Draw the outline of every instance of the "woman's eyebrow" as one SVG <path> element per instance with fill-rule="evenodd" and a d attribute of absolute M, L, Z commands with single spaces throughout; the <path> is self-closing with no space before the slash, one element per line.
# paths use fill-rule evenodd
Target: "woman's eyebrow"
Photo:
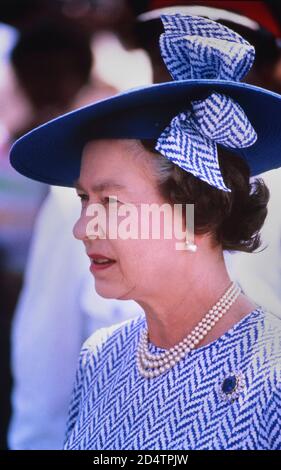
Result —
<path fill-rule="evenodd" d="M 111 180 L 107 180 L 99 183 L 93 184 L 95 185 L 91 186 L 91 191 L 96 192 L 101 192 L 105 190 L 112 189 L 117 189 L 122 190 L 120 189 L 125 189 L 125 186 L 121 184 Z M 74 182 L 74 186 L 76 189 L 85 190 L 79 181 L 79 180 L 77 180 Z"/>

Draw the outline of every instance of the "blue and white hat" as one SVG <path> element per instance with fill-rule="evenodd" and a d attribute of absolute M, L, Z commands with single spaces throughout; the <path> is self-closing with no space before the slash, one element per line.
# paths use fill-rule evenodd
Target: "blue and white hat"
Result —
<path fill-rule="evenodd" d="M 249 166 L 252 176 L 281 166 L 281 96 L 265 89 L 239 82 L 249 72 L 254 60 L 254 48 L 239 35 L 228 28 L 209 19 L 191 16 L 176 15 L 162 15 L 164 31 L 160 38 L 160 48 L 163 59 L 174 81 L 131 90 L 63 115 L 35 129 L 22 137 L 13 145 L 10 156 L 12 166 L 25 176 L 49 184 L 72 187 L 79 175 L 82 152 L 86 143 L 95 138 L 116 138 L 153 139 L 157 141 L 156 150 L 175 164 L 207 183 L 223 191 L 230 191 L 223 180 L 219 165 L 217 152 L 219 146 L 228 148 L 245 159 Z"/>

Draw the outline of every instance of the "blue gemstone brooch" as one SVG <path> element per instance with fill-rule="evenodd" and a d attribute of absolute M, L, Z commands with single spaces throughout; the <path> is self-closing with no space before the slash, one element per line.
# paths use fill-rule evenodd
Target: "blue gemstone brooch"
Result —
<path fill-rule="evenodd" d="M 244 388 L 245 386 L 245 377 L 243 373 L 241 372 L 232 372 L 227 376 L 226 376 L 220 384 L 219 387 L 219 394 L 221 399 L 223 400 L 231 403 L 237 399 Z"/>

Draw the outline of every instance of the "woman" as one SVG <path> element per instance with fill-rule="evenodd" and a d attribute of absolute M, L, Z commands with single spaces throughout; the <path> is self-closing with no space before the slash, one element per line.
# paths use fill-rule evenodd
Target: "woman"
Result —
<path fill-rule="evenodd" d="M 165 29 L 160 41 L 162 56 L 175 81 L 128 92 L 66 115 L 35 130 L 17 142 L 11 153 L 11 162 L 19 171 L 32 178 L 54 184 L 76 187 L 82 202 L 81 216 L 74 228 L 74 236 L 81 240 L 90 259 L 97 292 L 104 297 L 136 300 L 145 312 L 137 318 L 96 332 L 82 347 L 64 449 L 281 449 L 280 416 L 280 321 L 247 298 L 229 277 L 223 259 L 223 249 L 252 252 L 260 246 L 259 231 L 265 218 L 269 192 L 261 180 L 250 181 L 250 175 L 280 166 L 281 96 L 238 82 L 248 71 L 254 59 L 254 49 L 238 35 L 227 28 L 202 18 L 172 15 L 162 17 Z M 171 207 L 175 227 L 185 229 L 166 238 L 164 222 L 157 226 L 159 236 L 140 237 L 137 231 L 139 219 L 147 229 L 148 220 L 143 218 L 143 205 L 151 205 Z M 130 208 L 133 237 L 128 238 L 121 217 Z M 192 233 L 192 217 L 176 204 L 195 204 L 194 237 Z M 123 229 L 114 237 L 110 231 L 111 226 Z M 101 210 L 97 219 L 93 211 Z"/>

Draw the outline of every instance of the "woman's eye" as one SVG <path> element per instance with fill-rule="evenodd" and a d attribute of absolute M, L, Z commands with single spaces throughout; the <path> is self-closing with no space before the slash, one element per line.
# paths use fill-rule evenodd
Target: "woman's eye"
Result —
<path fill-rule="evenodd" d="M 110 204 L 121 202 L 115 197 L 111 197 L 109 196 L 101 199 L 101 203 L 105 205 Z M 87 194 L 83 194 L 81 193 L 76 195 L 80 198 L 81 202 L 85 202 L 89 200 L 89 196 Z"/>
<path fill-rule="evenodd" d="M 119 201 L 118 200 L 116 197 L 107 196 L 109 197 L 105 197 L 102 199 L 102 203 L 105 204 L 111 204 L 121 202 Z"/>
<path fill-rule="evenodd" d="M 77 194 L 77 195 L 81 200 L 82 201 L 87 201 L 88 200 L 88 196 L 85 194 Z"/>

